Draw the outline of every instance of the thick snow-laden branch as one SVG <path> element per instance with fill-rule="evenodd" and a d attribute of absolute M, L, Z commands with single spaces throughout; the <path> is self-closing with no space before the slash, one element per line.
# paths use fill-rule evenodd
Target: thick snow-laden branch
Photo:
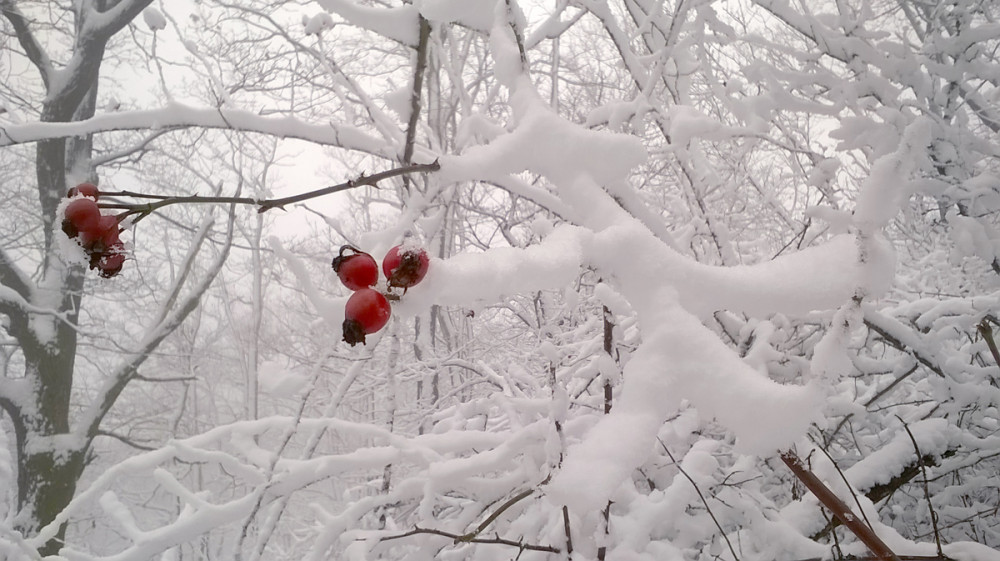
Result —
<path fill-rule="evenodd" d="M 646 445 L 614 437 L 627 425 L 632 434 L 643 434 L 648 445 L 665 416 L 673 411 L 678 399 L 687 398 L 706 415 L 713 416 L 735 433 L 747 450 L 765 451 L 794 441 L 822 409 L 812 389 L 778 384 L 760 375 L 700 323 L 698 317 L 719 309 L 756 314 L 779 312 L 794 315 L 837 307 L 853 295 L 859 276 L 854 239 L 848 235 L 821 246 L 753 266 L 715 267 L 703 265 L 677 254 L 640 225 L 634 224 L 612 227 L 596 233 L 576 226 L 559 226 L 539 244 L 523 249 L 499 248 L 479 254 L 461 254 L 446 260 L 434 260 L 425 281 L 409 290 L 406 298 L 396 304 L 396 314 L 411 315 L 434 304 L 479 307 L 514 294 L 570 287 L 583 267 L 592 266 L 614 282 L 638 314 L 644 341 L 624 371 L 623 406 L 615 408 L 607 421 L 606 438 L 597 436 L 593 450 L 598 457 L 639 457 L 650 450 Z M 634 445 L 638 448 L 620 456 L 607 451 Z M 565 468 L 570 472 L 576 464 L 572 450 Z M 769 416 L 758 413 L 771 410 L 782 414 Z M 592 471 L 584 461 L 581 470 Z M 608 474 L 609 481 L 622 473 Z"/>
<path fill-rule="evenodd" d="M 887 289 L 894 275 L 896 259 L 895 252 L 881 232 L 899 212 L 913 190 L 909 177 L 928 159 L 926 148 L 930 141 L 931 122 L 927 119 L 917 119 L 906 127 L 897 150 L 876 160 L 858 195 L 852 219 L 857 248 L 857 285 L 850 301 L 841 306 L 835 315 L 827 332 L 817 344 L 811 362 L 811 370 L 814 377 L 834 379 L 849 373 L 852 367 L 848 354 L 848 342 L 852 331 L 861 325 L 863 318 L 862 303 L 873 296 L 877 297 Z"/>
<path fill-rule="evenodd" d="M 151 4 L 153 0 L 121 0 L 103 12 L 98 10 L 95 2 L 84 2 L 82 15 L 83 23 L 80 35 L 85 36 L 93 35 L 105 41 L 117 33 L 133 20 L 147 7 Z"/>
<path fill-rule="evenodd" d="M 71 324 L 66 313 L 50 308 L 45 308 L 37 306 L 26 300 L 16 291 L 6 286 L 0 285 L 0 313 L 11 315 L 22 312 L 39 315 L 53 316 L 57 319 Z"/>
<path fill-rule="evenodd" d="M 455 157 L 442 159 L 442 180 L 473 180 L 477 175 L 528 172 L 544 175 L 557 189 L 557 196 L 572 209 L 576 226 L 559 226 L 540 243 L 525 249 L 503 248 L 432 263 L 430 274 L 396 307 L 404 314 L 432 304 L 480 306 L 512 294 L 567 287 L 584 267 L 592 267 L 621 293 L 637 313 L 643 341 L 624 369 L 624 383 L 616 407 L 577 445 L 569 449 L 562 470 L 554 476 L 549 491 L 555 501 L 582 512 L 600 510 L 627 475 L 650 455 L 658 429 L 685 399 L 732 431 L 745 452 L 768 453 L 793 443 L 822 413 L 822 395 L 816 388 L 778 384 L 748 365 L 701 322 L 700 318 L 722 309 L 753 314 L 783 313 L 794 315 L 838 308 L 853 297 L 860 285 L 873 295 L 885 289 L 892 269 L 872 272 L 876 258 L 862 266 L 854 236 L 836 237 L 824 245 L 751 266 L 718 267 L 701 264 L 676 252 L 620 206 L 602 185 L 624 183 L 631 170 L 646 159 L 639 139 L 582 128 L 557 116 L 539 97 L 525 75 L 517 75 L 517 51 L 502 30 L 491 37 L 494 54 L 506 71 L 497 77 L 511 89 L 513 131 Z"/>
<path fill-rule="evenodd" d="M 415 6 L 409 5 L 387 8 L 375 8 L 362 6 L 355 2 L 344 0 L 318 0 L 318 4 L 326 11 L 338 14 L 350 24 L 369 30 L 390 39 L 412 47 L 416 46 L 418 42 L 418 12 Z"/>
<path fill-rule="evenodd" d="M 389 143 L 384 139 L 372 136 L 357 128 L 336 123 L 320 124 L 309 124 L 291 116 L 279 117 L 265 117 L 248 111 L 226 108 L 200 108 L 171 101 L 165 108 L 102 114 L 86 120 L 66 123 L 38 122 L 0 127 L 0 147 L 36 142 L 49 139 L 125 130 L 154 130 L 189 127 L 209 128 L 261 133 L 283 138 L 291 138 L 368 153 L 393 160 L 398 156 L 391 148 L 396 143 Z M 421 158 L 433 159 L 434 155 L 418 153 Z"/>

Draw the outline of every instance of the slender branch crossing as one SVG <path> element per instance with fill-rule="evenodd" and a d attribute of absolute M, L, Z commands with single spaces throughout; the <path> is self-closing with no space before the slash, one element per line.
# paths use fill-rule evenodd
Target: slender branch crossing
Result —
<path fill-rule="evenodd" d="M 129 191 L 102 193 L 108 196 L 118 196 L 153 199 L 157 201 L 140 204 L 118 203 L 99 203 L 100 208 L 123 209 L 129 211 L 123 215 L 138 214 L 137 220 L 165 206 L 176 204 L 240 204 L 257 206 L 260 213 L 276 208 L 283 208 L 288 205 L 362 186 L 377 186 L 378 182 L 394 177 L 413 173 L 432 172 L 440 169 L 440 164 L 435 161 L 428 164 L 415 164 L 393 169 L 370 175 L 363 174 L 356 179 L 349 180 L 343 183 L 287 197 L 263 200 L 250 197 L 203 196 L 196 195 L 175 197 L 145 194 Z"/>

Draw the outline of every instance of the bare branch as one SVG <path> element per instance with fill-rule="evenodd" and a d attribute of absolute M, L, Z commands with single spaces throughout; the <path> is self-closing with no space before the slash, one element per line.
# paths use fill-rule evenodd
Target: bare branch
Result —
<path fill-rule="evenodd" d="M 476 528 L 474 531 L 463 535 L 459 541 L 470 542 L 486 529 L 490 524 L 504 512 L 518 502 L 530 496 L 535 491 L 532 489 L 527 489 L 516 495 L 504 503 L 498 508 L 480 524 Z"/>
<path fill-rule="evenodd" d="M 112 407 L 123 390 L 136 375 L 138 369 L 165 338 L 180 326 L 190 313 L 196 309 L 199 304 L 200 298 L 209 287 L 227 259 L 234 235 L 235 207 L 231 207 L 229 217 L 225 243 L 217 256 L 206 272 L 190 290 L 188 294 L 172 312 L 160 316 L 162 320 L 148 330 L 139 348 L 130 354 L 105 384 L 100 393 L 81 420 L 80 427 L 83 435 L 90 440 L 98 434 L 102 420 Z M 196 242 L 194 248 L 201 242 Z"/>
<path fill-rule="evenodd" d="M 189 382 L 197 381 L 197 377 L 193 376 L 184 376 L 162 377 L 151 377 L 140 375 L 134 375 L 134 380 L 153 383 L 166 383 Z"/>
<path fill-rule="evenodd" d="M 276 208 L 282 209 L 288 205 L 350 189 L 362 186 L 377 186 L 378 182 L 394 177 L 411 173 L 438 171 L 441 165 L 436 161 L 429 164 L 417 164 L 388 170 L 368 176 L 363 174 L 357 178 L 335 185 L 282 198 L 261 200 L 250 197 L 220 196 L 201 196 L 197 195 L 176 197 L 146 194 L 128 191 L 110 192 L 104 195 L 156 199 L 157 202 L 142 204 L 118 203 L 100 203 L 98 207 L 112 209 L 123 209 L 128 211 L 125 215 L 138 214 L 136 221 L 165 206 L 177 204 L 236 204 L 257 206 L 260 213 Z"/>
<path fill-rule="evenodd" d="M 12 0 L 1 0 L 0 5 L 0 11 L 12 25 L 19 42 L 28 58 L 38 69 L 44 86 L 48 89 L 53 69 L 51 61 L 31 30 L 27 19 L 14 4 Z"/>
<path fill-rule="evenodd" d="M 158 450 L 158 447 L 140 444 L 129 438 L 119 434 L 109 431 L 99 430 L 96 436 L 103 436 L 115 439 L 129 446 L 138 450 L 149 452 Z"/>
<path fill-rule="evenodd" d="M 920 464 L 935 466 L 939 465 L 939 458 L 929 454 L 903 467 L 887 483 L 879 483 L 867 489 L 860 489 L 866 498 L 874 504 L 888 497 L 907 484 L 920 473 Z M 840 521 L 835 518 L 828 522 L 822 530 L 811 535 L 809 539 L 819 540 L 830 534 L 834 528 L 840 526 Z M 941 454 L 940 458 L 949 458 L 958 453 L 953 448 Z"/>
<path fill-rule="evenodd" d="M 428 46 L 431 28 L 429 23 L 423 16 L 419 16 L 419 40 L 417 48 L 417 59 L 414 71 L 412 88 L 410 96 L 410 111 L 402 159 L 403 163 L 411 163 L 413 157 L 416 129 L 418 125 L 421 107 L 421 92 L 423 84 L 423 77 L 426 69 L 428 56 Z"/>
<path fill-rule="evenodd" d="M 135 145 L 100 156 L 92 158 L 92 164 L 96 169 L 116 160 L 128 158 L 134 154 L 138 153 L 140 155 L 129 159 L 137 162 L 147 152 L 151 150 L 150 145 L 158 138 L 172 132 L 171 130 L 160 130 L 151 132 Z"/>
<path fill-rule="evenodd" d="M 925 465 L 922 454 L 916 439 L 908 425 L 902 418 L 897 415 L 896 417 L 902 424 L 913 445 L 917 458 L 917 462 L 923 476 L 923 489 L 929 512 L 938 555 L 944 557 L 938 525 L 938 517 L 933 507 L 928 483 L 928 479 Z"/>
<path fill-rule="evenodd" d="M 397 535 L 383 537 L 379 541 L 386 541 L 405 538 L 421 534 L 430 534 L 449 538 L 453 539 L 455 544 L 462 543 L 473 543 L 506 545 L 529 551 L 536 551 L 552 553 L 560 553 L 560 549 L 549 546 L 534 545 L 507 539 L 501 538 L 497 535 L 493 538 L 483 538 L 463 539 L 465 536 L 439 530 L 416 527 L 414 529 L 405 533 Z"/>

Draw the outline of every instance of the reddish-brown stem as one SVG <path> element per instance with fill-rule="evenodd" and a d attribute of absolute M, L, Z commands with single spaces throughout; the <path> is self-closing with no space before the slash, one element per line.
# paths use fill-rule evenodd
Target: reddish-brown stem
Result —
<path fill-rule="evenodd" d="M 993 338 L 993 331 L 987 319 L 984 318 L 977 327 L 981 335 L 984 339 L 993 357 L 996 364 L 1000 367 L 1000 352 L 994 339 Z"/>
<path fill-rule="evenodd" d="M 881 561 L 900 561 L 893 551 L 879 538 L 872 529 L 865 525 L 851 512 L 850 508 L 825 485 L 815 474 L 804 466 L 801 461 L 793 451 L 789 450 L 780 455 L 781 459 L 792 472 L 842 524 L 858 537 Z"/>

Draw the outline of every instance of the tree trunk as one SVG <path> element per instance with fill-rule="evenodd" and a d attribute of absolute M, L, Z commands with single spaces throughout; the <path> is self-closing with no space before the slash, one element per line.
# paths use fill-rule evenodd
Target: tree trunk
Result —
<path fill-rule="evenodd" d="M 16 449 L 18 460 L 18 515 L 14 526 L 25 536 L 31 536 L 53 521 L 74 497 L 78 480 L 82 473 L 92 434 L 71 434 L 70 418 L 71 402 L 77 344 L 76 325 L 84 281 L 84 272 L 81 266 L 68 266 L 59 256 L 53 237 L 59 226 L 57 208 L 73 179 L 97 180 L 91 165 L 92 147 L 91 137 L 40 141 L 36 147 L 36 178 L 44 226 L 45 244 L 42 278 L 37 289 L 38 304 L 57 309 L 65 315 L 66 322 L 51 316 L 32 318 L 30 331 L 22 334 L 20 341 L 25 360 L 25 379 L 33 381 L 33 405 L 10 411 L 16 430 Z M 63 95 L 50 95 L 43 106 L 41 121 L 64 122 L 91 118 L 95 111 L 98 75 L 103 52 L 102 48 L 86 54 L 97 59 L 85 65 L 75 78 L 89 83 L 81 98 L 78 87 L 66 87 Z M 53 538 L 39 550 L 43 556 L 57 554 L 62 546 L 66 528 L 65 522 Z"/>
<path fill-rule="evenodd" d="M 77 481 L 83 470 L 87 444 L 82 438 L 75 439 L 70 436 L 69 414 L 76 341 L 75 331 L 65 327 L 56 337 L 54 346 L 25 350 L 29 378 L 37 380 L 35 398 L 37 407 L 22 409 L 15 419 L 18 466 L 18 512 L 16 527 L 24 536 L 31 536 L 53 521 L 72 499 L 75 493 Z M 59 553 L 66 527 L 62 525 L 54 539 L 50 540 L 40 551 L 43 556 Z"/>

